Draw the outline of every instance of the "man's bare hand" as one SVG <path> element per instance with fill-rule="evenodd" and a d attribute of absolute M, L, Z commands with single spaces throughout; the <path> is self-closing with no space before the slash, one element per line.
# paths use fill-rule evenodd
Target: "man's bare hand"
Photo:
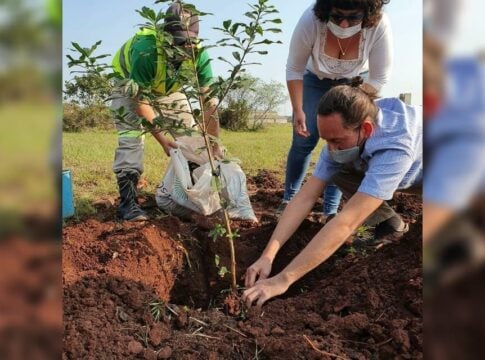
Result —
<path fill-rule="evenodd" d="M 267 278 L 271 272 L 272 264 L 270 260 L 266 257 L 260 257 L 257 261 L 250 266 L 246 271 L 245 278 L 245 287 L 249 289 L 250 287 L 254 286 L 256 280 L 263 280 Z"/>
<path fill-rule="evenodd" d="M 260 310 L 263 304 L 268 300 L 274 297 L 282 294 L 286 292 L 290 284 L 279 274 L 271 278 L 257 281 L 254 286 L 244 291 L 242 298 L 248 308 L 255 304 L 258 309 Z"/>
<path fill-rule="evenodd" d="M 223 147 L 216 143 L 217 144 L 214 144 L 212 148 L 212 152 L 213 154 L 215 159 L 220 160 L 224 159 L 224 152 Z"/>
<path fill-rule="evenodd" d="M 162 144 L 163 149 L 167 156 L 170 156 L 170 151 L 172 148 L 174 149 L 178 148 L 178 145 L 173 141 L 169 140 L 165 140 Z"/>

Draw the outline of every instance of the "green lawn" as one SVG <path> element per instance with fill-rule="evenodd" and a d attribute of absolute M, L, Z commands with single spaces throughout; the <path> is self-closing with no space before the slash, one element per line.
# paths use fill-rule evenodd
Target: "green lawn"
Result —
<path fill-rule="evenodd" d="M 53 133 L 56 123 L 56 109 L 54 105 L 47 103 L 41 103 L 20 102 L 3 104 L 0 108 L 0 156 L 2 163 L 0 170 L 0 195 L 1 199 L 0 208 L 23 212 L 43 206 L 48 203 L 56 207 L 55 199 L 56 191 L 50 160 L 55 150 Z"/>
<path fill-rule="evenodd" d="M 72 174 L 75 200 L 78 204 L 108 196 L 116 195 L 117 191 L 115 177 L 111 169 L 117 142 L 116 134 L 112 132 L 87 132 L 83 133 L 63 133 L 63 168 L 72 170 Z M 248 176 L 256 174 L 259 169 L 267 169 L 276 172 L 283 181 L 287 153 L 291 142 L 291 124 L 286 125 L 273 125 L 257 132 L 236 132 L 222 131 L 221 138 L 223 143 L 228 149 L 231 156 L 238 158 L 242 161 L 241 166 Z M 168 160 L 158 143 L 148 134 L 145 145 L 145 171 L 143 176 L 149 183 L 147 191 L 154 192 L 165 172 Z M 320 142 L 312 157 L 314 162 L 317 158 L 322 145 Z"/>

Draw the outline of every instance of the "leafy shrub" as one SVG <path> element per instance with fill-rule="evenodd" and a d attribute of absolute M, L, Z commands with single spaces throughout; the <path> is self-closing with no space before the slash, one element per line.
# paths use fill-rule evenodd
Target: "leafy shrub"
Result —
<path fill-rule="evenodd" d="M 63 131 L 70 132 L 80 132 L 89 129 L 99 129 L 106 130 L 114 128 L 114 121 L 110 109 L 103 105 L 95 105 L 83 107 L 76 104 L 69 103 L 65 103 L 63 110 Z"/>

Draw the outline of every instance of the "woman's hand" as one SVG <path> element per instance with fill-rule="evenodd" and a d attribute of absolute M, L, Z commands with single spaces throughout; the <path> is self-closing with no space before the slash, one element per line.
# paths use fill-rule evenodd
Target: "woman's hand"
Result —
<path fill-rule="evenodd" d="M 311 136 L 306 126 L 306 118 L 305 114 L 303 110 L 298 110 L 300 111 L 295 111 L 293 114 L 293 124 L 295 132 L 300 136 L 305 137 Z"/>

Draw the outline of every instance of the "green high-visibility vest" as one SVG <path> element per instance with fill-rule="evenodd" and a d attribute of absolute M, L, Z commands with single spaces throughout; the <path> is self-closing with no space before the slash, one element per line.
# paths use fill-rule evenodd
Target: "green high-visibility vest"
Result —
<path fill-rule="evenodd" d="M 62 0 L 47 0 L 47 12 L 49 21 L 53 24 L 57 26 L 63 25 L 62 24 Z"/>
<path fill-rule="evenodd" d="M 139 31 L 122 46 L 115 55 L 112 63 L 114 70 L 120 77 L 125 79 L 129 78 L 132 70 L 130 58 L 131 46 L 138 36 L 144 36 L 151 35 L 155 36 L 157 50 L 161 45 L 161 41 L 155 30 L 143 28 Z M 176 82 L 171 85 L 169 89 L 166 88 L 166 63 L 164 55 L 161 51 L 157 51 L 156 73 L 153 82 L 152 90 L 162 95 L 166 95 L 178 90 L 181 86 Z M 183 61 L 180 67 L 185 68 L 193 66 L 193 62 L 191 58 Z"/>

